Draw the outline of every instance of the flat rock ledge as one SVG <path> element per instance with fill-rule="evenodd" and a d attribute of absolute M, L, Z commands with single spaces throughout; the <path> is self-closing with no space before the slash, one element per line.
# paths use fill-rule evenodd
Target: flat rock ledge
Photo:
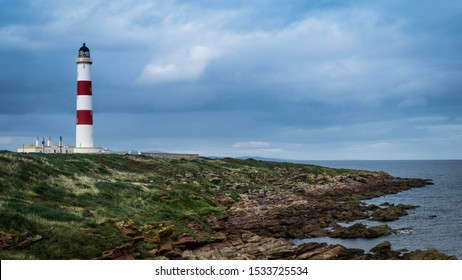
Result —
<path fill-rule="evenodd" d="M 262 237 L 249 232 L 244 232 L 240 237 L 236 235 L 233 239 L 222 242 L 208 244 L 197 248 L 185 248 L 181 253 L 180 259 L 189 260 L 280 260 L 372 260 L 380 260 L 393 259 L 397 260 L 418 259 L 438 260 L 455 259 L 457 258 L 445 255 L 435 250 L 419 250 L 407 253 L 391 250 L 391 244 L 387 241 L 381 243 L 371 249 L 371 252 L 365 253 L 365 250 L 347 248 L 339 244 L 331 245 L 324 243 L 307 243 L 300 245 L 296 245 L 288 240 L 282 238 L 266 237 Z"/>
<path fill-rule="evenodd" d="M 294 238 L 300 239 L 310 237 L 327 236 L 332 225 L 339 222 L 352 221 L 363 219 L 374 219 L 380 221 L 386 221 L 395 220 L 402 216 L 407 214 L 406 210 L 416 208 L 410 205 L 386 205 L 381 207 L 374 205 L 365 205 L 362 200 L 423 186 L 430 183 L 429 180 L 396 178 L 382 172 L 366 172 L 358 174 L 335 176 L 324 175 L 315 177 L 311 174 L 297 174 L 297 178 L 309 178 L 308 182 L 286 179 L 271 184 L 264 189 L 251 189 L 246 193 L 240 195 L 239 201 L 224 206 L 228 214 L 227 218 L 220 221 L 219 227 L 224 228 L 227 234 L 239 234 L 243 230 L 250 231 L 261 236 L 268 236 L 287 239 Z"/>
<path fill-rule="evenodd" d="M 208 244 L 198 248 L 190 250 L 188 249 L 182 252 L 181 259 L 194 260 L 271 260 L 279 259 L 296 260 L 318 260 L 341 259 L 364 259 L 364 251 L 359 249 L 348 249 L 340 245 L 329 245 L 325 243 L 308 243 L 301 245 L 296 245 L 286 239 L 270 237 L 263 237 L 249 233 L 243 233 L 241 237 L 236 237 L 230 240 L 224 242 Z"/>

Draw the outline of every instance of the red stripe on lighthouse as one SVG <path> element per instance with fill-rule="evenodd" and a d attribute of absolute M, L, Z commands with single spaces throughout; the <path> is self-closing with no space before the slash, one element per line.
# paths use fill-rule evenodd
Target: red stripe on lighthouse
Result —
<path fill-rule="evenodd" d="M 92 95 L 92 82 L 90 81 L 77 81 L 77 95 Z"/>
<path fill-rule="evenodd" d="M 78 125 L 93 125 L 93 119 L 92 110 L 77 110 L 76 123 Z"/>

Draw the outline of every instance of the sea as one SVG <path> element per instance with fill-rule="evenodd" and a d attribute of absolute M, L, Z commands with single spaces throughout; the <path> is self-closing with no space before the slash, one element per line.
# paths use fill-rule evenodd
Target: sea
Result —
<path fill-rule="evenodd" d="M 365 203 L 379 205 L 386 202 L 396 204 L 407 204 L 420 206 L 413 210 L 408 210 L 409 215 L 401 217 L 398 221 L 386 222 L 391 228 L 399 231 L 393 235 L 371 239 L 360 238 L 354 239 L 343 239 L 324 237 L 293 240 L 296 244 L 310 242 L 326 242 L 330 244 L 340 244 L 349 248 L 358 248 L 368 251 L 377 244 L 386 240 L 390 242 L 393 250 L 406 249 L 410 251 L 421 249 L 435 249 L 449 255 L 455 255 L 458 259 L 462 259 L 462 160 L 390 160 L 382 161 L 366 160 L 368 161 L 359 160 L 355 161 L 306 161 L 306 163 L 335 168 L 342 168 L 377 171 L 384 171 L 391 175 L 398 177 L 432 179 L 435 184 L 409 190 L 396 194 L 383 196 L 364 201 Z M 360 222 L 370 226 L 377 225 L 384 223 L 368 220 L 362 220 L 349 223 L 341 224 L 347 226 Z"/>

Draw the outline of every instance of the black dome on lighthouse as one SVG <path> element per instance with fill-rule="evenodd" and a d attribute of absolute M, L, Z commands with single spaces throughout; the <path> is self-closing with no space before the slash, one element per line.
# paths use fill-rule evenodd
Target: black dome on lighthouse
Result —
<path fill-rule="evenodd" d="M 79 49 L 79 53 L 81 51 L 85 52 L 89 52 L 90 51 L 88 47 L 87 48 L 85 43 L 83 43 L 83 46 Z"/>
<path fill-rule="evenodd" d="M 78 57 L 81 58 L 90 58 L 90 51 L 88 47 L 87 48 L 85 43 L 82 44 L 84 45 L 80 48 L 78 53 L 79 53 Z"/>

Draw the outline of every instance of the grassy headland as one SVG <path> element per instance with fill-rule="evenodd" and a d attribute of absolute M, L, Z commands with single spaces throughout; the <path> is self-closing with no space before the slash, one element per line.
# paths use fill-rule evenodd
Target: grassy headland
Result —
<path fill-rule="evenodd" d="M 238 201 L 240 193 L 245 193 L 250 189 L 266 188 L 269 182 L 277 180 L 287 174 L 295 172 L 336 175 L 350 173 L 354 171 L 337 170 L 314 166 L 285 163 L 274 163 L 250 160 L 218 159 L 195 158 L 190 159 L 159 158 L 144 156 L 107 154 L 103 155 L 89 155 L 69 154 L 65 155 L 25 154 L 0 152 L 0 210 L 1 258 L 62 259 L 89 259 L 100 257 L 102 252 L 121 245 L 131 239 L 116 226 L 116 222 L 130 222 L 139 227 L 148 226 L 159 231 L 169 226 L 174 229 L 173 236 L 194 231 L 187 225 L 194 221 L 202 224 L 207 229 L 206 219 L 211 216 L 218 218 L 228 215 L 218 200 L 227 198 L 231 201 Z M 143 257 L 153 257 L 148 253 L 156 244 L 143 243 L 138 249 Z M 32 239 L 37 235 L 41 237 L 40 241 L 32 242 L 27 246 L 17 247 L 22 242 Z M 156 231 L 152 229 L 151 235 L 155 235 Z"/>
<path fill-rule="evenodd" d="M 394 233 L 386 224 L 372 228 L 358 223 L 349 228 L 340 227 L 337 222 L 369 218 L 384 221 L 397 219 L 413 207 L 406 205 L 391 205 L 384 207 L 363 204 L 359 200 L 425 185 L 425 180 L 395 178 L 384 173 L 341 169 L 333 169 L 310 165 L 252 160 L 192 158 L 187 159 L 163 158 L 139 155 L 25 154 L 0 151 L 0 259 L 138 259 L 157 258 L 180 259 L 375 259 L 448 258 L 436 251 L 413 252 L 406 254 L 391 250 L 388 243 L 383 244 L 372 254 L 356 249 L 349 249 L 342 246 L 312 243 L 298 246 L 287 239 L 320 236 L 347 238 L 372 238 Z"/>

